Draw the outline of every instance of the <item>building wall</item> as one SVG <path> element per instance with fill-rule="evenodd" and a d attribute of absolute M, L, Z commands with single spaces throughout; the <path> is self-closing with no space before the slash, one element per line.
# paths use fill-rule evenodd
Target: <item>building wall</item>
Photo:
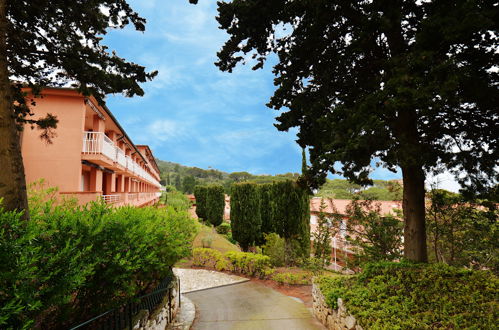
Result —
<path fill-rule="evenodd" d="M 58 122 L 57 127 L 54 131 L 56 135 L 52 139 L 51 144 L 39 138 L 41 131 L 37 128 L 31 129 L 30 125 L 26 125 L 22 134 L 22 153 L 26 176 L 26 180 L 28 184 L 43 177 L 49 186 L 58 186 L 60 191 L 81 191 L 81 163 L 82 137 L 85 109 L 83 97 L 73 95 L 65 91 L 61 91 L 56 94 L 45 94 L 43 98 L 36 98 L 35 115 L 31 118 L 36 119 L 44 117 L 49 113 L 57 116 Z"/>

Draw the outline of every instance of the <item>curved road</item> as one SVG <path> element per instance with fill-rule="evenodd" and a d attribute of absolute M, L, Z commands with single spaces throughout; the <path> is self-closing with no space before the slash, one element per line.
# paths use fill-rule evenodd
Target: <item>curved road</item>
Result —
<path fill-rule="evenodd" d="M 191 292 L 185 294 L 196 306 L 196 312 L 197 316 L 193 326 L 195 330 L 208 329 L 266 329 L 286 330 L 325 329 L 322 325 L 314 318 L 304 304 L 267 287 L 253 282 L 245 282 L 236 284 Z"/>

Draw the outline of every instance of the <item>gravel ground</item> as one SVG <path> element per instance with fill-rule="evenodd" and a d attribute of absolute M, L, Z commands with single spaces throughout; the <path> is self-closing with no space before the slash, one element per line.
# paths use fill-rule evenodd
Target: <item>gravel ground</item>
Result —
<path fill-rule="evenodd" d="M 173 270 L 176 275 L 180 278 L 181 293 L 185 293 L 193 291 L 226 285 L 236 283 L 244 282 L 248 281 L 248 279 L 234 275 L 230 275 L 214 271 L 209 270 L 197 269 L 188 269 L 174 268 Z"/>

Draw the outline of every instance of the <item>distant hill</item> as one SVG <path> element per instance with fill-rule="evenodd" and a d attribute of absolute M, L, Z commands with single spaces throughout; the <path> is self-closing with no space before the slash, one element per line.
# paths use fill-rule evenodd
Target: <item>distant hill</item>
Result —
<path fill-rule="evenodd" d="M 196 167 L 189 167 L 176 163 L 155 159 L 161 172 L 162 185 L 173 185 L 179 190 L 186 193 L 192 193 L 195 185 L 212 184 L 220 184 L 224 186 L 226 192 L 230 193 L 230 187 L 233 183 L 242 182 L 268 183 L 290 179 L 296 180 L 300 174 L 298 173 L 289 173 L 273 175 L 256 175 L 246 172 L 234 172 L 230 173 L 214 169 L 204 169 Z M 402 197 L 402 190 L 400 184 L 395 180 L 390 181 L 374 180 L 374 185 L 370 187 L 364 187 L 350 183 L 346 180 L 337 179 L 329 180 L 326 182 L 315 196 L 344 199 L 350 199 L 359 194 L 362 198 L 371 198 L 379 200 L 400 200 Z"/>

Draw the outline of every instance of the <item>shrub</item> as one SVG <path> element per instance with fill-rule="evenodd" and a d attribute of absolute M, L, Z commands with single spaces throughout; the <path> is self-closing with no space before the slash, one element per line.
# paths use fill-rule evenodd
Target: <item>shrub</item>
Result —
<path fill-rule="evenodd" d="M 8 212 L 0 208 L 0 286 L 2 290 L 0 297 L 0 328 L 18 328 L 29 327 L 35 322 L 40 328 L 63 328 L 118 305 L 133 296 L 147 292 L 161 280 L 175 262 L 190 254 L 190 247 L 195 231 L 195 224 L 186 212 L 178 212 L 170 207 L 165 209 L 124 207 L 111 209 L 102 203 L 92 203 L 85 207 L 68 208 L 65 203 L 59 204 L 36 195 L 30 201 L 31 221 L 20 221 L 20 213 Z"/>
<path fill-rule="evenodd" d="M 312 279 L 314 275 L 312 272 L 302 272 L 294 273 L 288 272 L 284 272 L 282 273 L 278 273 L 273 275 L 271 278 L 275 281 L 282 285 L 282 284 L 295 285 L 309 285 L 312 283 Z"/>
<path fill-rule="evenodd" d="M 193 250 L 193 265 L 198 266 L 213 268 L 220 271 L 225 270 L 233 271 L 250 276 L 257 276 L 262 278 L 267 276 L 271 273 L 270 268 L 270 260 L 268 256 L 246 252 L 238 252 L 232 251 L 228 252 L 223 255 L 218 251 L 216 250 L 204 248 L 197 248 Z"/>
<path fill-rule="evenodd" d="M 391 215 L 381 213 L 380 205 L 371 200 L 362 201 L 355 199 L 347 206 L 347 212 L 349 219 L 347 222 L 348 232 L 356 234 L 352 237 L 347 235 L 347 240 L 354 246 L 355 252 L 355 264 L 363 264 L 369 262 L 384 261 L 393 261 L 402 258 L 402 250 L 403 222 L 399 219 Z"/>
<path fill-rule="evenodd" d="M 216 226 L 216 230 L 218 234 L 225 235 L 229 233 L 231 228 L 229 223 L 225 223 L 227 222 L 220 224 L 217 228 Z"/>
<path fill-rule="evenodd" d="M 270 262 L 273 266 L 278 267 L 284 266 L 285 262 L 285 240 L 275 233 L 264 234 L 265 239 L 265 243 L 262 247 L 263 253 L 264 254 L 270 257 Z"/>
<path fill-rule="evenodd" d="M 172 207 L 177 211 L 187 211 L 191 206 L 191 202 L 186 195 L 176 190 L 170 190 L 165 194 L 166 196 L 167 205 Z"/>
<path fill-rule="evenodd" d="M 258 243 L 264 243 L 265 239 L 264 235 L 270 233 L 275 233 L 276 231 L 274 224 L 274 204 L 273 195 L 272 184 L 260 184 L 259 187 L 260 207 L 261 221 L 261 236 Z"/>
<path fill-rule="evenodd" d="M 367 265 L 361 274 L 351 277 L 344 276 L 328 277 L 320 277 L 316 280 L 330 307 L 337 308 L 337 299 L 341 297 L 349 311 L 365 329 L 384 329 L 388 328 L 409 329 L 445 328 L 460 329 L 468 328 L 493 329 L 499 316 L 497 299 L 498 279 L 494 274 L 488 271 L 473 271 L 441 264 L 381 263 Z"/>
<path fill-rule="evenodd" d="M 264 255 L 246 252 L 229 251 L 225 255 L 232 265 L 234 271 L 247 275 L 252 276 L 264 277 L 266 269 L 270 267 L 270 258 Z"/>
<path fill-rule="evenodd" d="M 209 248 L 193 248 L 192 259 L 193 265 L 196 266 L 215 268 L 216 264 L 221 260 L 223 260 L 223 254 L 216 250 Z"/>

